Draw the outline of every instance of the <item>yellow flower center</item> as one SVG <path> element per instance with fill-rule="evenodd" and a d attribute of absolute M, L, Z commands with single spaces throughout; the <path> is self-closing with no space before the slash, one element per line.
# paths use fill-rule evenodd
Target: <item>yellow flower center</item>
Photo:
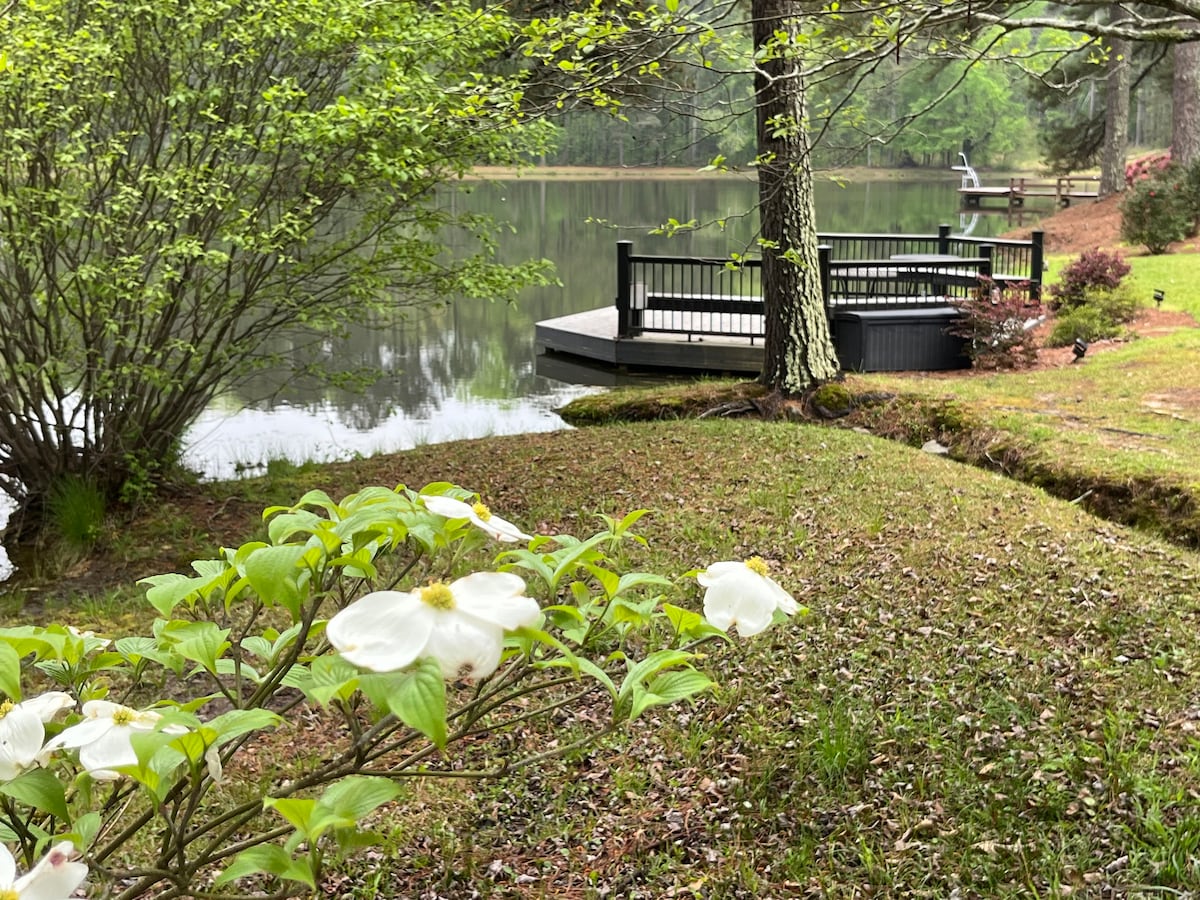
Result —
<path fill-rule="evenodd" d="M 765 560 L 758 556 L 754 556 L 746 560 L 745 564 L 750 570 L 763 577 L 767 577 L 769 572 L 768 565 Z"/>
<path fill-rule="evenodd" d="M 4 718 L 14 707 L 12 700 L 4 700 L 0 705 L 0 719 Z M 3 896 L 0 894 L 0 900 L 4 900 Z"/>
<path fill-rule="evenodd" d="M 10 888 L 6 888 L 4 889 L 0 889 L 0 900 L 19 900 L 19 893 L 16 889 Z"/>
<path fill-rule="evenodd" d="M 112 715 L 112 719 L 115 725 L 130 725 L 135 719 L 135 711 L 128 709 L 122 708 L 115 711 Z"/>
<path fill-rule="evenodd" d="M 426 604 L 436 609 L 447 611 L 453 610 L 456 606 L 452 592 L 449 587 L 443 583 L 437 582 L 421 589 L 420 598 Z"/>
<path fill-rule="evenodd" d="M 473 510 L 478 517 L 483 521 L 488 521 L 492 515 L 489 508 L 481 502 L 477 502 L 473 504 Z"/>

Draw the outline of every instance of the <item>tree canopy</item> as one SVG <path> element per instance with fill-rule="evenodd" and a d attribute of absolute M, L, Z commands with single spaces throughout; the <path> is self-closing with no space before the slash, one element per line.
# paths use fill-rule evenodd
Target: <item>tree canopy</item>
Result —
<path fill-rule="evenodd" d="M 138 4 L 84 0 L 19 1 L 8 5 L 0 40 L 7 51 L 0 77 L 0 401 L 0 489 L 34 503 L 64 477 L 88 478 L 114 494 L 133 479 L 151 478 L 172 457 L 183 430 L 216 393 L 271 361 L 272 340 L 311 341 L 373 312 L 456 295 L 509 298 L 520 285 L 546 276 L 543 266 L 501 267 L 491 261 L 492 240 L 486 224 L 456 213 L 438 189 L 481 163 L 515 163 L 542 148 L 546 127 L 523 116 L 518 78 L 484 72 L 481 63 L 508 49 L 517 31 L 507 16 L 464 2 L 417 2 L 149 0 Z"/>

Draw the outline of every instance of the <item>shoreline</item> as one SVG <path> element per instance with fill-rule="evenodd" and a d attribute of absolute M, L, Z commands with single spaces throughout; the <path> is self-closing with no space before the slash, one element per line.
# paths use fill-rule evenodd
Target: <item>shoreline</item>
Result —
<path fill-rule="evenodd" d="M 757 181 L 757 171 L 753 168 L 714 170 L 676 166 L 660 167 L 638 166 L 621 167 L 583 166 L 531 166 L 526 167 L 508 166 L 479 166 L 472 170 L 463 180 L 610 180 L 618 179 L 639 180 L 703 180 L 707 179 Z M 943 179 L 949 170 L 940 168 L 879 169 L 863 167 L 839 169 L 819 169 L 814 171 L 814 177 L 858 182 L 911 180 L 918 181 Z"/>

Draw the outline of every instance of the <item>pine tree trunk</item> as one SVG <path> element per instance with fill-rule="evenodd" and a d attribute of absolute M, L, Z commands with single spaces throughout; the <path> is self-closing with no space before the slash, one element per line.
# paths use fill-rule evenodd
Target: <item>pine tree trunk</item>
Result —
<path fill-rule="evenodd" d="M 764 240 L 762 282 L 765 305 L 765 358 L 762 382 L 786 394 L 796 394 L 837 376 L 839 368 L 831 338 L 819 273 L 813 180 L 805 118 L 805 88 L 798 59 L 789 57 L 798 52 L 798 22 L 786 14 L 797 5 L 785 0 L 753 0 L 753 39 L 760 62 L 755 76 L 761 233 Z M 780 34 L 792 36 L 786 47 L 780 45 Z"/>
<path fill-rule="evenodd" d="M 1129 125 L 1130 54 L 1132 49 L 1130 41 L 1114 38 L 1111 43 L 1106 84 L 1106 111 L 1104 141 L 1101 158 L 1101 169 L 1099 191 L 1101 197 L 1123 191 L 1125 186 L 1125 164 Z"/>
<path fill-rule="evenodd" d="M 1173 111 L 1173 124 L 1171 150 L 1173 160 L 1186 166 L 1200 160 L 1200 40 L 1178 44 L 1174 47 Z M 1194 26 L 1200 30 L 1200 22 Z"/>

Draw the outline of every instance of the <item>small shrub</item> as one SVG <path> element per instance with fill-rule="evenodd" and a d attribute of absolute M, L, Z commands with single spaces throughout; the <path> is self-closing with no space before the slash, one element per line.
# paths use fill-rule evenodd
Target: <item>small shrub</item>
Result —
<path fill-rule="evenodd" d="M 1094 249 L 1083 253 L 1064 268 L 1059 281 L 1049 289 L 1052 297 L 1051 308 L 1056 309 L 1064 306 L 1069 308 L 1078 307 L 1086 301 L 1090 292 L 1116 289 L 1130 271 L 1130 267 L 1119 253 Z"/>
<path fill-rule="evenodd" d="M 1139 308 L 1138 300 L 1127 287 L 1108 290 L 1096 290 L 1090 293 L 1082 306 L 1061 309 L 1047 341 L 1048 346 L 1056 347 L 1070 345 L 1078 338 L 1089 342 L 1119 336 L 1123 330 L 1122 326 L 1135 318 Z"/>
<path fill-rule="evenodd" d="M 107 511 L 107 503 L 103 492 L 93 481 L 77 476 L 67 476 L 56 482 L 48 497 L 47 504 L 50 525 L 56 535 L 71 549 L 82 552 L 90 550 L 103 534 L 103 526 Z"/>
<path fill-rule="evenodd" d="M 1115 324 L 1124 324 L 1132 321 L 1137 315 L 1141 304 L 1127 286 L 1112 290 L 1100 290 L 1091 295 L 1086 304 L 1098 310 L 1105 319 Z"/>
<path fill-rule="evenodd" d="M 967 339 L 966 351 L 974 367 L 992 369 L 1022 368 L 1033 364 L 1037 357 L 1037 348 L 1032 330 L 1026 328 L 1027 320 L 1038 313 L 1039 308 L 1030 306 L 1027 299 L 1028 285 L 1021 283 L 998 287 L 989 280 L 981 279 L 984 283 L 976 295 L 955 304 L 962 315 L 961 319 L 947 329 L 947 333 Z"/>
<path fill-rule="evenodd" d="M 1144 245 L 1151 254 L 1157 255 L 1165 252 L 1170 244 L 1186 237 L 1191 231 L 1194 218 L 1181 170 L 1172 166 L 1159 175 L 1135 182 L 1126 192 L 1120 205 L 1122 239 L 1130 243 Z"/>
<path fill-rule="evenodd" d="M 1057 316 L 1052 330 L 1047 340 L 1048 346 L 1054 347 L 1069 346 L 1078 338 L 1088 342 L 1116 337 L 1122 332 L 1121 325 L 1107 318 L 1098 307 L 1086 305 L 1079 307 L 1063 311 Z"/>

